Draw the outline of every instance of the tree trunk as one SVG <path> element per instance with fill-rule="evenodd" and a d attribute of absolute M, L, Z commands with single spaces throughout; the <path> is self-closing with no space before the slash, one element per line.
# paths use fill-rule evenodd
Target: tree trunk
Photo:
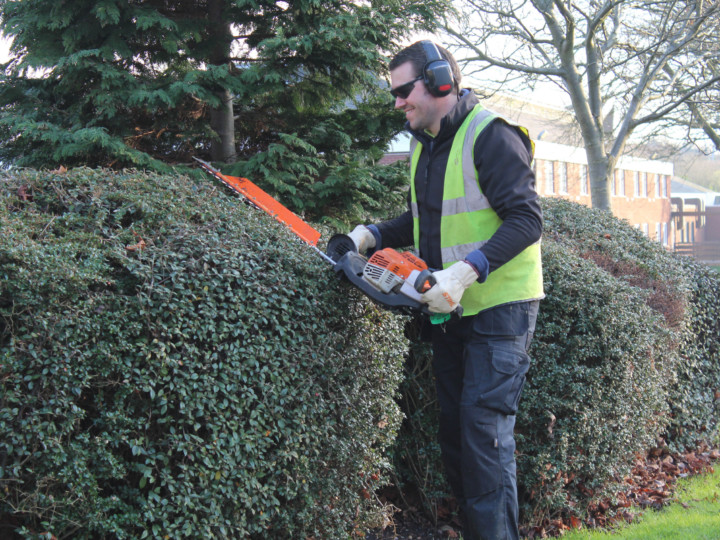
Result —
<path fill-rule="evenodd" d="M 211 109 L 210 114 L 210 126 L 218 134 L 218 139 L 213 140 L 211 144 L 211 160 L 229 163 L 235 162 L 236 156 L 234 130 L 234 112 L 232 95 L 227 88 L 219 88 L 214 92 L 220 100 L 220 105 Z M 230 53 L 231 45 L 233 39 L 229 23 L 223 16 L 223 0 L 209 0 L 208 5 L 208 18 L 212 37 L 214 45 L 210 60 L 213 65 L 227 65 L 231 64 Z"/>
<path fill-rule="evenodd" d="M 232 97 L 228 89 L 217 91 L 216 94 L 220 99 L 221 103 L 219 107 L 211 109 L 210 113 L 211 119 L 211 127 L 217 134 L 220 140 L 212 140 L 211 157 L 213 161 L 219 161 L 227 163 L 232 163 L 236 160 L 236 155 L 234 133 L 234 113 Z"/>
<path fill-rule="evenodd" d="M 572 54 L 572 49 L 558 47 L 564 68 L 564 75 L 563 80 L 571 100 L 576 120 L 580 128 L 587 159 L 592 207 L 611 212 L 611 194 L 610 189 L 613 167 L 609 165 L 611 161 L 606 152 L 604 141 L 604 131 L 603 124 L 600 120 L 601 110 L 599 76 L 592 77 L 588 84 L 588 95 L 583 89 L 580 76 L 576 68 Z M 588 48 L 588 53 L 591 57 L 595 49 Z"/>
<path fill-rule="evenodd" d="M 611 183 L 613 179 L 613 171 L 609 166 L 607 158 L 603 158 L 592 160 L 588 152 L 588 172 L 591 189 L 591 203 L 593 208 L 609 211 L 612 211 L 611 200 Z"/>
<path fill-rule="evenodd" d="M 602 140 L 602 136 L 598 133 L 590 140 L 585 139 L 585 148 L 588 165 L 588 174 L 590 183 L 591 201 L 592 207 L 607 211 L 612 211 L 611 197 L 611 185 L 616 159 L 606 153 Z"/>
<path fill-rule="evenodd" d="M 587 157 L 592 207 L 607 211 L 612 211 L 611 202 L 611 183 L 616 160 L 606 152 L 604 141 L 604 131 L 601 122 L 596 121 L 596 116 L 592 114 L 592 107 L 582 90 L 579 84 L 574 85 L 568 85 L 569 93 L 572 100 L 576 118 L 581 130 L 585 152 Z"/>

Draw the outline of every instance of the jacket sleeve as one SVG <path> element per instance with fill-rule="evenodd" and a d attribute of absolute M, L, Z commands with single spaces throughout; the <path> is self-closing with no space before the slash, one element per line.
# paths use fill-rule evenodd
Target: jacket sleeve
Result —
<path fill-rule="evenodd" d="M 488 261 L 490 272 L 500 267 L 529 246 L 540 240 L 543 228 L 543 219 L 536 187 L 535 176 L 531 166 L 532 159 L 530 141 L 516 128 L 499 119 L 486 128 L 477 138 L 474 150 L 475 169 L 479 171 L 479 184 L 490 205 L 503 221 L 501 225 L 491 238 L 480 250 Z"/>
<path fill-rule="evenodd" d="M 376 246 L 376 250 L 387 247 L 396 248 L 401 248 L 413 245 L 414 241 L 413 236 L 413 221 L 411 211 L 408 210 L 396 218 L 375 225 L 381 236 L 381 246 Z"/>

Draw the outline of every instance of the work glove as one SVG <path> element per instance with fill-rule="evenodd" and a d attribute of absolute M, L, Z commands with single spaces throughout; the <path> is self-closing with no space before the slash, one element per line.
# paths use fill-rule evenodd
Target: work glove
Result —
<path fill-rule="evenodd" d="M 436 313 L 451 313 L 459 304 L 465 290 L 477 280 L 479 276 L 475 268 L 467 262 L 463 261 L 458 261 L 444 270 L 433 272 L 436 282 L 430 289 L 421 295 L 421 301 L 428 305 L 429 311 Z"/>
<path fill-rule="evenodd" d="M 376 239 L 372 232 L 364 225 L 359 225 L 347 235 L 353 240 L 359 254 L 365 253 L 369 249 L 376 247 Z"/>

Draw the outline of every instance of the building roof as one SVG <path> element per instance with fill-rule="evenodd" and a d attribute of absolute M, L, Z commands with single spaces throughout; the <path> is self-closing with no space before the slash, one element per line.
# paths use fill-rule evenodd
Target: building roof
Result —
<path fill-rule="evenodd" d="M 707 188 L 683 179 L 679 177 L 673 177 L 671 183 L 671 191 L 673 194 L 677 193 L 702 194 L 713 193 L 713 191 Z"/>
<path fill-rule="evenodd" d="M 385 154 L 378 162 L 379 165 L 389 165 L 399 161 L 408 160 L 408 151 L 402 152 L 390 152 Z"/>
<path fill-rule="evenodd" d="M 705 206 L 720 206 L 720 192 L 713 191 L 705 187 L 688 181 L 679 177 L 673 177 L 671 183 L 671 193 L 673 197 L 679 198 L 688 201 L 692 199 L 699 199 L 703 201 Z"/>
<path fill-rule="evenodd" d="M 570 146 L 583 147 L 582 137 L 572 114 L 565 109 L 529 102 L 524 99 L 497 93 L 485 98 L 480 96 L 481 103 L 486 107 L 509 121 L 524 126 L 529 132 L 530 136 L 533 140 L 564 144 Z"/>

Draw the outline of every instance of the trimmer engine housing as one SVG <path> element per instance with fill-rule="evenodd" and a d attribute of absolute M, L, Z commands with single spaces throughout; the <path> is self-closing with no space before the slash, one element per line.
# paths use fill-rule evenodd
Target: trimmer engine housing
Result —
<path fill-rule="evenodd" d="M 414 270 L 420 272 L 428 269 L 427 264 L 421 259 L 409 252 L 398 252 L 390 248 L 386 248 L 376 252 L 370 257 L 363 271 L 364 278 L 383 293 L 399 292 L 403 284 L 410 279 L 410 275 Z"/>

